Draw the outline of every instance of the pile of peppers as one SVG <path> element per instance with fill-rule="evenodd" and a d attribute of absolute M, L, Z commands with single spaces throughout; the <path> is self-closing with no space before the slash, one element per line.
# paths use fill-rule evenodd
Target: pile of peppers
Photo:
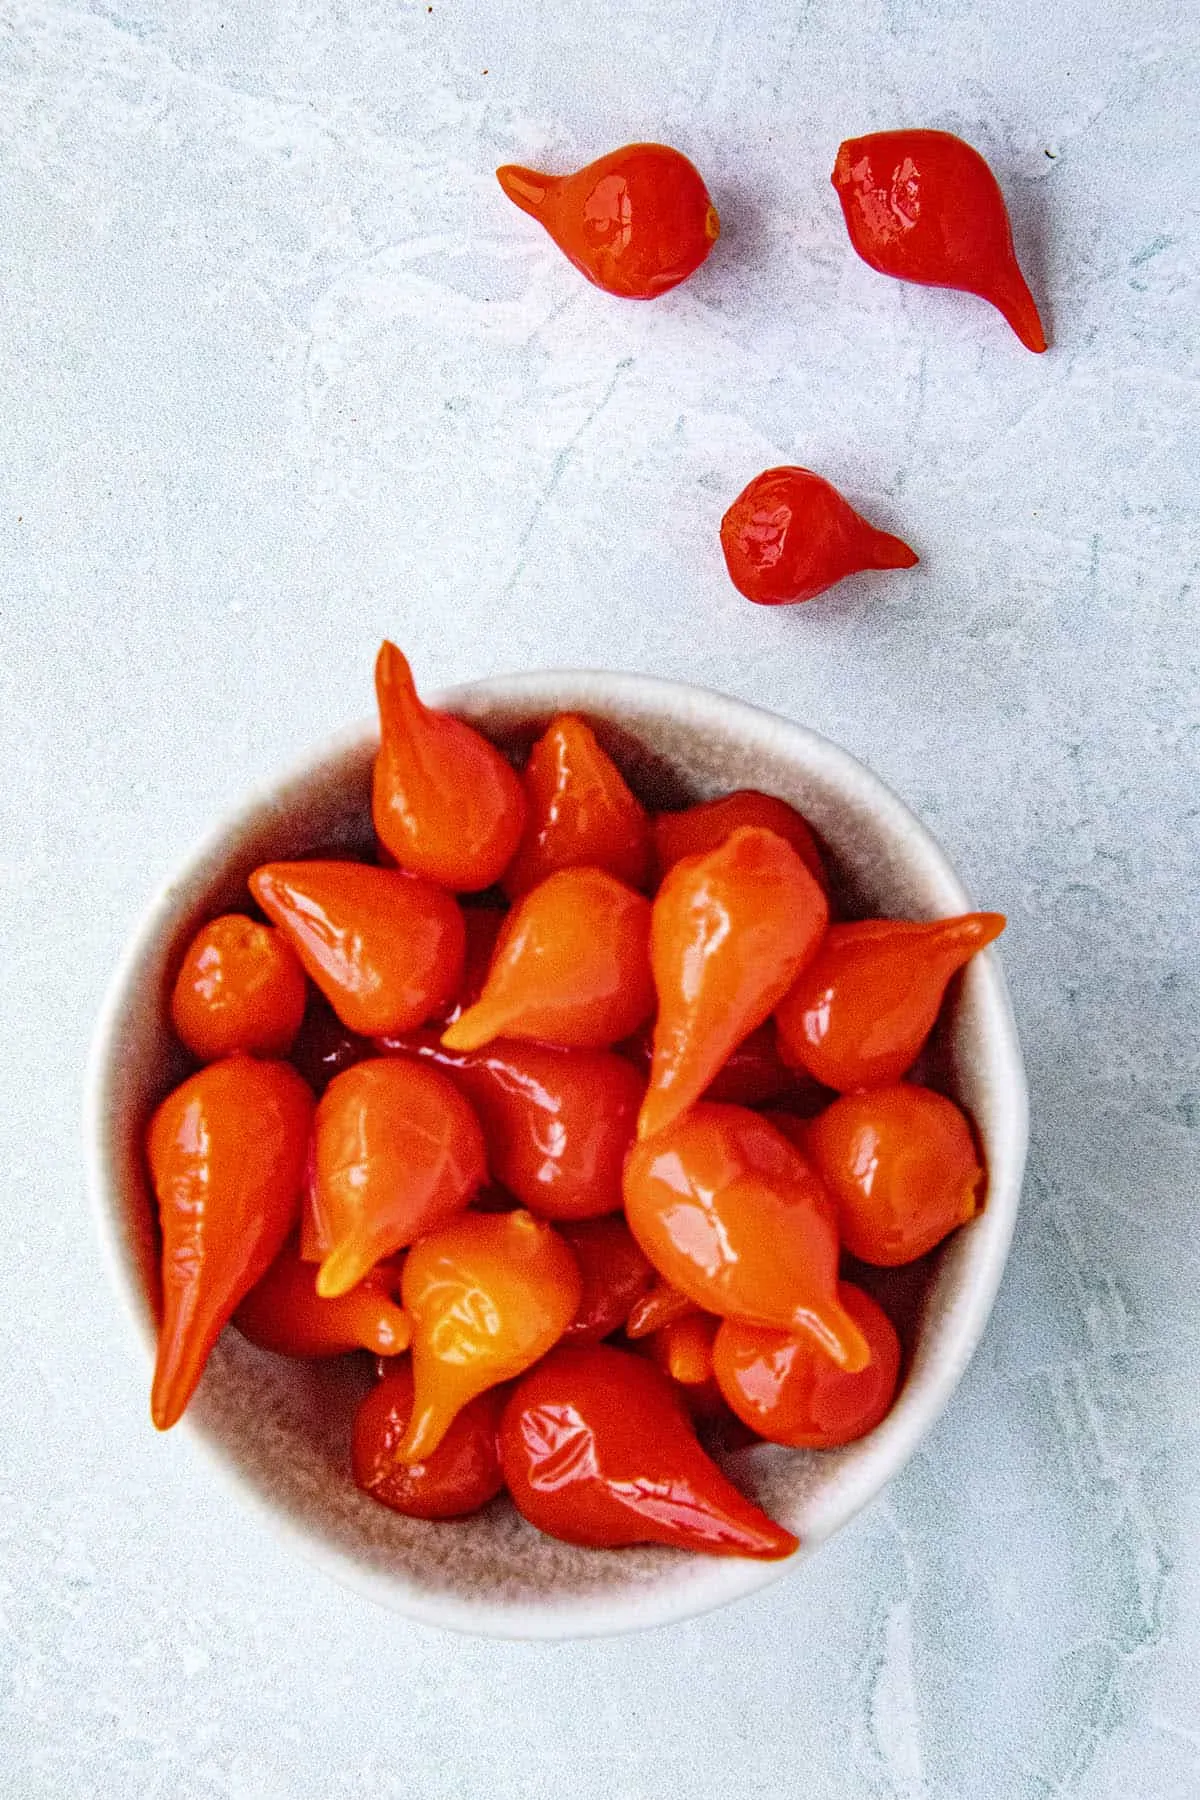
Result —
<path fill-rule="evenodd" d="M 924 1256 L 983 1206 L 986 1178 L 970 1122 L 951 1099 L 911 1078 L 955 973 L 1004 928 L 997 913 L 925 922 L 837 918 L 820 844 L 802 816 L 782 799 L 748 790 L 651 817 L 582 717 L 552 718 L 520 773 L 473 727 L 421 703 L 405 656 L 385 642 L 375 669 L 382 739 L 373 774 L 374 861 L 321 858 L 265 864 L 251 875 L 244 910 L 205 923 L 186 950 L 171 993 L 172 1028 L 197 1066 L 153 1113 L 145 1142 L 162 1235 L 162 1308 L 151 1415 L 162 1430 L 180 1418 L 226 1325 L 271 1353 L 304 1358 L 371 1352 L 378 1374 L 353 1423 L 353 1480 L 380 1504 L 425 1520 L 463 1517 L 506 1490 L 525 1519 L 557 1539 L 593 1547 L 653 1542 L 715 1554 L 779 1559 L 797 1543 L 733 1484 L 704 1445 L 749 1439 L 820 1450 L 854 1441 L 881 1422 L 896 1394 L 903 1357 L 895 1326 L 858 1277 Z"/>

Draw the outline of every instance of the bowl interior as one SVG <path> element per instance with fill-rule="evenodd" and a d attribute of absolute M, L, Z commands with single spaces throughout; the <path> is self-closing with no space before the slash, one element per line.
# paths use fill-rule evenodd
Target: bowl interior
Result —
<path fill-rule="evenodd" d="M 1019 1048 L 997 956 L 990 951 L 974 960 L 952 993 L 933 1053 L 934 1081 L 961 1101 L 974 1119 L 989 1164 L 988 1204 L 980 1217 L 924 1262 L 872 1281 L 905 1337 L 907 1374 L 897 1405 L 871 1437 L 841 1451 L 818 1454 L 760 1446 L 722 1458 L 732 1475 L 802 1539 L 799 1557 L 769 1565 L 699 1558 L 652 1548 L 597 1553 L 555 1543 L 523 1524 L 503 1499 L 468 1521 L 439 1525 L 401 1518 L 359 1494 L 349 1477 L 349 1431 L 354 1402 L 370 1380 L 367 1358 L 306 1365 L 256 1350 L 233 1331 L 224 1333 L 184 1422 L 238 1487 L 310 1556 L 371 1596 L 429 1622 L 499 1635 L 566 1636 L 621 1630 L 681 1618 L 750 1591 L 788 1570 L 835 1531 L 901 1467 L 948 1400 L 986 1321 L 1005 1260 L 1019 1195 L 1026 1139 L 1026 1096 Z M 558 710 L 584 712 L 645 803 L 661 808 L 751 785 L 787 798 L 809 818 L 827 846 L 835 882 L 848 911 L 923 919 L 966 910 L 970 900 L 936 843 L 891 791 L 845 752 L 799 726 L 718 695 L 641 677 L 552 673 L 484 681 L 435 697 L 517 757 Z M 167 995 L 187 942 L 203 920 L 246 901 L 245 880 L 256 864 L 328 847 L 352 850 L 370 840 L 369 780 L 376 735 L 367 728 L 314 756 L 284 781 L 256 796 L 206 841 L 151 905 L 117 975 L 96 1038 L 89 1082 L 87 1135 L 93 1198 L 114 1277 L 151 1346 L 158 1297 L 156 1229 L 141 1151 L 146 1117 L 183 1070 L 167 1024 Z"/>

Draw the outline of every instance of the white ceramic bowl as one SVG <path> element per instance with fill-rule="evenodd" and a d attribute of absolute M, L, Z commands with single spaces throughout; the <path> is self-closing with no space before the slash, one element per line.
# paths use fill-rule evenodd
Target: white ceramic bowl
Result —
<path fill-rule="evenodd" d="M 469 1521 L 432 1524 L 398 1517 L 356 1491 L 348 1468 L 349 1419 L 364 1376 L 354 1360 L 312 1365 L 276 1358 L 226 1331 L 182 1425 L 211 1453 L 213 1465 L 302 1552 L 360 1592 L 424 1622 L 498 1636 L 556 1638 L 611 1633 L 675 1621 L 725 1603 L 794 1571 L 902 1468 L 946 1405 L 983 1330 L 1003 1271 L 1019 1199 L 1027 1137 L 1027 1095 L 1019 1044 L 997 954 L 990 949 L 973 961 L 952 992 L 937 1042 L 942 1082 L 972 1114 L 986 1153 L 989 1181 L 985 1211 L 929 1260 L 900 1275 L 890 1296 L 908 1351 L 906 1380 L 891 1414 L 867 1439 L 840 1451 L 816 1454 L 760 1445 L 725 1459 L 731 1473 L 802 1540 L 798 1556 L 773 1564 L 699 1557 L 653 1547 L 602 1553 L 560 1545 L 523 1524 L 503 1498 Z M 935 840 L 896 796 L 849 753 L 794 723 L 709 691 L 623 674 L 548 672 L 486 680 L 433 696 L 433 702 L 475 723 L 507 750 L 524 750 L 555 711 L 585 713 L 648 804 L 676 804 L 752 785 L 790 800 L 811 820 L 829 849 L 832 872 L 853 912 L 926 919 L 969 910 L 972 901 Z M 157 1288 L 155 1227 L 141 1149 L 146 1117 L 181 1070 L 168 1028 L 167 995 L 184 948 L 200 922 L 244 900 L 245 878 L 257 864 L 328 846 L 355 847 L 369 837 L 369 775 L 377 734 L 366 727 L 311 755 L 224 820 L 155 897 L 127 949 L 98 1024 L 87 1083 L 86 1136 L 91 1195 L 112 1278 L 152 1352 Z"/>

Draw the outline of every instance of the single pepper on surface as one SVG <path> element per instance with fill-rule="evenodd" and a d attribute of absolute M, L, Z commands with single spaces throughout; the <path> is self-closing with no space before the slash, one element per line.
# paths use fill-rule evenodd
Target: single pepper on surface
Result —
<path fill-rule="evenodd" d="M 153 1114 L 147 1133 L 147 1155 L 162 1231 L 162 1311 L 151 1400 L 153 1422 L 162 1431 L 175 1424 L 192 1396 L 216 1339 L 243 1297 L 263 1277 L 296 1224 L 313 1112 L 312 1094 L 297 1073 L 285 1063 L 259 1060 L 240 1054 L 207 1065 L 169 1094 Z"/>
<path fill-rule="evenodd" d="M 560 868 L 584 866 L 599 867 L 634 889 L 645 885 L 651 858 L 649 817 L 585 721 L 568 713 L 555 718 L 533 746 L 522 777 L 527 803 L 526 826 L 518 851 L 503 877 L 503 888 L 515 900 Z"/>
<path fill-rule="evenodd" d="M 875 528 L 846 501 L 832 484 L 804 467 L 786 466 L 766 470 L 747 485 L 725 514 L 720 529 L 721 544 L 730 578 L 737 590 L 755 604 L 774 606 L 809 601 L 852 574 L 868 570 L 908 568 L 919 562 L 916 553 L 900 538 Z"/>
<path fill-rule="evenodd" d="M 869 919 L 830 927 L 823 943 L 776 1011 L 779 1049 L 785 1061 L 808 1072 L 827 1087 L 840 1091 L 892 1085 L 911 1067 L 934 1026 L 951 977 L 1004 930 L 1005 917 L 997 913 L 974 913 L 926 923 L 886 919 Z"/>
<path fill-rule="evenodd" d="M 500 1437 L 501 1462 L 507 1486 L 520 1513 L 543 1532 L 569 1543 L 602 1548 L 650 1542 L 716 1555 L 777 1559 L 795 1552 L 797 1540 L 739 1492 L 701 1448 L 677 1387 L 646 1358 L 602 1344 L 583 1347 L 561 1345 L 517 1384 L 503 1412 Z"/>
<path fill-rule="evenodd" d="M 316 1286 L 317 1271 L 312 1262 L 300 1259 L 298 1244 L 289 1241 L 263 1277 L 239 1304 L 232 1321 L 247 1340 L 274 1353 L 300 1358 L 324 1358 L 362 1349 L 384 1356 L 396 1356 L 408 1347 L 412 1326 L 395 1297 L 401 1280 L 399 1263 L 384 1262 L 373 1267 L 353 1289 L 336 1298 L 320 1298 Z"/>
<path fill-rule="evenodd" d="M 920 284 L 956 289 L 979 296 L 998 309 L 1028 350 L 1044 352 L 1047 339 L 1036 306 L 1016 259 L 1008 214 L 1000 188 L 984 157 L 961 139 L 943 131 L 920 129 L 880 132 L 842 143 L 831 178 L 839 197 L 851 242 L 860 257 L 879 272 Z"/>
<path fill-rule="evenodd" d="M 189 944 L 172 991 L 171 1022 L 177 1037 L 199 1061 L 208 1062 L 240 1051 L 269 1058 L 287 1055 L 303 1019 L 308 991 L 304 969 L 283 933 L 241 914 L 224 914 L 205 924 Z"/>
<path fill-rule="evenodd" d="M 541 224 L 558 247 L 591 283 L 618 297 L 648 299 L 667 291 L 691 275 L 704 261 L 720 233 L 719 219 L 699 173 L 687 158 L 669 146 L 639 142 L 611 152 L 569 176 L 556 177 L 513 164 L 497 169 L 497 178 L 507 198 Z"/>

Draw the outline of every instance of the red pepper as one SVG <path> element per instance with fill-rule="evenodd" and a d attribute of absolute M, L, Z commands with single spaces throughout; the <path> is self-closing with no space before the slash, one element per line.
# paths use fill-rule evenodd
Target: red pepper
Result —
<path fill-rule="evenodd" d="M 311 1261 L 301 1260 L 298 1244 L 289 1243 L 239 1306 L 232 1322 L 250 1342 L 275 1353 L 298 1358 L 318 1358 L 340 1355 L 359 1348 L 392 1357 L 409 1347 L 411 1324 L 395 1298 L 401 1280 L 399 1263 L 378 1263 L 351 1291 L 334 1299 L 322 1299 L 316 1292 L 316 1270 Z"/>
<path fill-rule="evenodd" d="M 285 1063 L 260 1061 L 241 1054 L 208 1065 L 176 1088 L 154 1112 L 147 1134 L 148 1159 L 161 1222 L 163 1307 L 150 1407 L 155 1425 L 162 1431 L 175 1424 L 191 1398 L 216 1339 L 241 1300 L 268 1270 L 296 1222 L 312 1118 L 313 1097 L 297 1073 Z"/>
<path fill-rule="evenodd" d="M 697 169 L 679 152 L 662 144 L 636 143 L 616 150 L 567 177 L 554 177 L 513 164 L 497 169 L 497 178 L 508 199 L 539 222 L 566 256 L 593 284 L 616 296 L 643 299 L 662 294 L 685 279 L 705 260 L 719 234 L 719 220 Z"/>
<path fill-rule="evenodd" d="M 559 1230 L 577 1260 L 582 1281 L 582 1295 L 574 1317 L 563 1334 L 563 1340 L 579 1344 L 597 1342 L 625 1325 L 633 1306 L 649 1291 L 655 1280 L 654 1271 L 631 1234 L 623 1217 L 613 1216 L 560 1223 Z"/>
<path fill-rule="evenodd" d="M 769 1518 L 733 1486 L 701 1448 L 679 1394 L 668 1378 L 646 1358 L 602 1345 L 559 1347 L 519 1382 L 506 1405 L 501 1424 L 500 1453 L 505 1479 L 518 1510 L 543 1532 L 572 1544 L 607 1547 L 650 1542 L 714 1554 L 777 1560 L 797 1549 L 797 1538 Z"/>
<path fill-rule="evenodd" d="M 721 846 L 738 827 L 755 826 L 771 831 L 791 845 L 819 885 L 829 890 L 820 845 L 806 819 L 786 801 L 754 789 L 743 789 L 678 810 L 658 813 L 653 820 L 653 840 L 660 882 L 681 858 L 707 853 Z"/>
<path fill-rule="evenodd" d="M 305 1011 L 307 985 L 303 969 L 293 949 L 280 931 L 239 914 L 226 914 L 205 924 L 190 943 L 172 991 L 171 1021 L 178 1038 L 198 1060 L 207 1062 L 241 1051 L 264 1056 L 285 1056 L 295 1038 Z"/>
<path fill-rule="evenodd" d="M 903 540 L 874 527 L 854 509 L 830 483 L 806 468 L 786 466 L 767 470 L 755 478 L 734 501 L 721 522 L 721 543 L 731 581 L 746 598 L 761 605 L 793 604 L 812 599 L 846 577 L 860 571 L 912 567 L 919 558 Z"/>
<path fill-rule="evenodd" d="M 1027 349 L 1043 352 L 1047 343 L 1038 311 L 1015 257 L 1007 210 L 997 181 L 983 157 L 957 136 L 936 130 L 901 130 L 873 134 L 841 144 L 832 176 L 853 246 L 863 260 L 882 273 L 921 284 L 955 289 L 978 295 L 998 308 Z"/>
<path fill-rule="evenodd" d="M 631 1308 L 625 1327 L 626 1336 L 632 1341 L 643 1339 L 690 1315 L 702 1311 L 693 1300 L 660 1277 L 651 1289 Z"/>
<path fill-rule="evenodd" d="M 645 885 L 650 859 L 650 830 L 648 817 L 588 725 L 574 715 L 559 715 L 532 747 L 522 778 L 527 800 L 527 818 L 521 845 L 503 877 L 504 891 L 514 900 L 559 869 L 586 865 L 600 868 L 635 889 Z"/>
<path fill-rule="evenodd" d="M 438 1446 L 419 1462 L 402 1462 L 397 1453 L 409 1427 L 413 1406 L 413 1372 L 408 1358 L 393 1364 L 362 1402 L 355 1417 L 352 1442 L 353 1474 L 358 1487 L 378 1502 L 403 1515 L 424 1519 L 457 1518 L 477 1511 L 500 1492 L 503 1485 L 496 1435 L 504 1396 L 495 1390 L 479 1395 L 457 1413 Z"/>

